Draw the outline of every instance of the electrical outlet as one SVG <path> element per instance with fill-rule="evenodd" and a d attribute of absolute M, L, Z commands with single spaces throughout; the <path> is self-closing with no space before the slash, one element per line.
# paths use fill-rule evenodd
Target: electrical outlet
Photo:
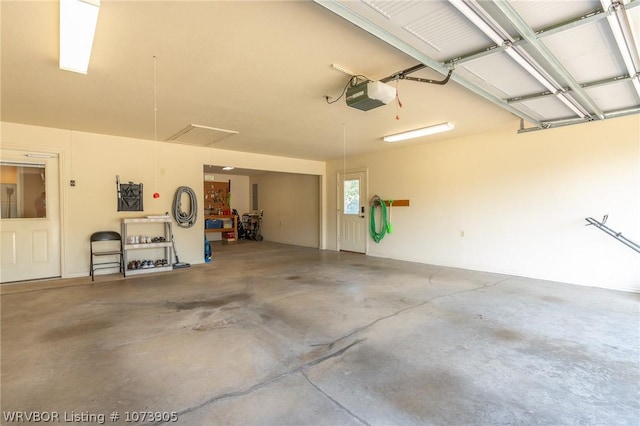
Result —
<path fill-rule="evenodd" d="M 464 230 L 460 230 L 460 237 L 465 237 L 465 232 Z"/>
<path fill-rule="evenodd" d="M 76 185 L 76 181 L 74 180 L 70 180 L 70 185 L 71 187 L 75 187 Z"/>

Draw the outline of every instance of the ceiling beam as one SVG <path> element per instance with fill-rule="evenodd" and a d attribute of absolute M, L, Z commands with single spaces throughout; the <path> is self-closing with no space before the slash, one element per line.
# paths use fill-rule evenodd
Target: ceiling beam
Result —
<path fill-rule="evenodd" d="M 601 80 L 584 83 L 580 84 L 584 88 L 592 88 L 612 84 L 632 80 L 628 75 L 621 75 L 623 76 L 618 76 Z M 535 93 L 509 98 L 505 100 L 509 104 L 522 102 L 535 99 L 543 98 L 554 94 L 546 90 L 545 92 Z M 567 92 L 571 92 L 571 88 L 566 88 L 565 91 Z"/>
<path fill-rule="evenodd" d="M 576 118 L 572 119 L 560 120 L 545 122 L 540 126 L 526 128 L 522 127 L 518 130 L 518 133 L 524 133 L 555 128 L 578 124 L 582 124 L 586 122 L 583 119 Z M 605 119 L 609 119 L 626 116 L 634 115 L 640 113 L 640 107 L 632 107 L 634 108 L 629 108 L 611 111 L 605 113 Z"/>
<path fill-rule="evenodd" d="M 604 119 L 604 113 L 588 95 L 579 84 L 545 45 L 541 42 L 536 34 L 515 10 L 506 0 L 495 0 L 494 4 L 510 22 L 518 32 L 529 44 L 533 48 L 541 55 L 548 64 L 549 68 L 566 81 L 572 91 L 571 95 L 575 101 L 580 103 L 581 107 L 593 113 L 600 119 Z"/>
<path fill-rule="evenodd" d="M 590 24 L 606 19 L 606 15 L 600 9 L 587 14 L 560 24 L 537 31 L 536 34 L 538 38 L 543 38 L 552 35 L 567 31 L 586 24 Z"/>

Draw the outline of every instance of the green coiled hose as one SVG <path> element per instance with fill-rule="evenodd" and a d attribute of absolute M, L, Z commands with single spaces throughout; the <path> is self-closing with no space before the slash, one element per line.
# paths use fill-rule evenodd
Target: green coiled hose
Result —
<path fill-rule="evenodd" d="M 387 212 L 385 202 L 378 196 L 376 195 L 372 197 L 370 204 L 370 235 L 375 242 L 378 243 L 383 239 L 387 231 L 388 226 L 387 217 Z M 376 231 L 375 212 L 377 206 L 381 206 L 381 216 L 382 222 L 380 231 Z"/>

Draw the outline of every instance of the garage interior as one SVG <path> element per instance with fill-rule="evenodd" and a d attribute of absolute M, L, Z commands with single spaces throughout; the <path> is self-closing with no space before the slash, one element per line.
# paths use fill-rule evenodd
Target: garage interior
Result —
<path fill-rule="evenodd" d="M 0 392 L 3 423 L 36 423 L 34 412 L 78 423 L 319 425 L 352 424 L 636 424 L 640 414 L 640 151 L 640 1 L 580 0 L 568 2 L 445 0 L 421 1 L 111 2 L 66 0 L 40 2 L 0 1 L 2 64 L 0 155 L 2 168 L 1 359 Z M 131 243 L 127 226 L 154 226 L 169 222 L 158 244 L 171 264 L 153 271 L 107 270 L 90 277 L 90 234 L 109 230 L 123 233 L 125 257 L 154 248 Z M 210 210 L 205 197 L 206 180 L 233 183 L 226 200 L 241 213 L 264 210 L 262 241 L 214 241 L 210 262 L 202 245 Z M 88 69 L 72 69 L 63 63 L 64 5 L 79 5 L 98 13 Z M 195 193 L 193 220 L 184 226 L 175 214 L 174 195 L 185 186 Z M 21 194 L 22 175 L 6 171 L 28 169 L 29 186 L 42 186 L 37 204 Z M 399 142 L 385 142 L 386 137 L 424 128 L 448 131 Z M 140 190 L 134 203 L 123 207 L 123 186 Z M 354 207 L 347 202 L 347 183 L 357 185 Z"/>

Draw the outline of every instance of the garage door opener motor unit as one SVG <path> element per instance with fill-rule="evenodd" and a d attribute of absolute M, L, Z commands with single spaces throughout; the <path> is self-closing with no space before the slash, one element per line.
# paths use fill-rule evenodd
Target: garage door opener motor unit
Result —
<path fill-rule="evenodd" d="M 346 96 L 346 102 L 348 106 L 365 111 L 384 105 L 388 104 L 394 100 L 396 96 L 396 88 L 379 81 L 366 81 L 347 88 Z"/>

